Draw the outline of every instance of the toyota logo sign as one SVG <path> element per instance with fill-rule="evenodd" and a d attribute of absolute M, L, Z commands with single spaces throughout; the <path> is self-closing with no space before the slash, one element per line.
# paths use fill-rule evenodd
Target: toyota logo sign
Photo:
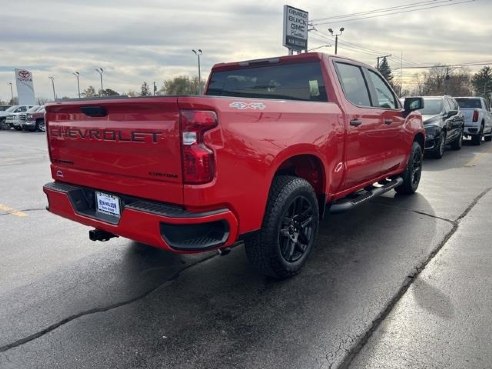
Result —
<path fill-rule="evenodd" d="M 22 80 L 31 80 L 32 77 L 31 72 L 30 72 L 26 70 L 19 70 L 17 73 L 19 79 Z"/>

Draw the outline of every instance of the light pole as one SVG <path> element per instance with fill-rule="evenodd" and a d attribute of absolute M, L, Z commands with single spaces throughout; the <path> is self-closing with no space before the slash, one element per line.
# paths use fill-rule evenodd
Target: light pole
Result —
<path fill-rule="evenodd" d="M 201 85 L 201 74 L 200 59 L 200 55 L 202 55 L 202 50 L 200 49 L 193 49 L 192 51 L 197 55 L 198 61 L 198 93 L 200 96 L 202 92 Z"/>
<path fill-rule="evenodd" d="M 80 89 L 79 78 L 80 74 L 78 71 L 71 73 L 76 76 L 77 80 L 78 97 L 79 99 L 81 98 Z"/>
<path fill-rule="evenodd" d="M 50 76 L 49 79 L 50 79 L 52 83 L 52 87 L 53 91 L 54 100 L 56 100 L 55 83 L 54 85 L 54 76 Z"/>
<path fill-rule="evenodd" d="M 327 30 L 331 33 L 332 37 L 334 35 L 335 37 L 335 55 L 337 55 L 338 37 L 338 36 L 342 35 L 343 31 L 344 31 L 344 27 L 341 27 L 339 30 L 340 33 L 336 34 L 335 35 L 334 32 L 332 28 L 330 28 Z"/>
<path fill-rule="evenodd" d="M 7 83 L 10 85 L 11 95 L 11 104 L 13 104 L 13 89 L 12 82 Z"/>
<path fill-rule="evenodd" d="M 100 80 L 101 88 L 99 96 L 102 96 L 104 90 L 103 87 L 103 68 L 99 67 L 95 69 L 96 71 L 97 72 L 98 72 L 100 76 Z"/>

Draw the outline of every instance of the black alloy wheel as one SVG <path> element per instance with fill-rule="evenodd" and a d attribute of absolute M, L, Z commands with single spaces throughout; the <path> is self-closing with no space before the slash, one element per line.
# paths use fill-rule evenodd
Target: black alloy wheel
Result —
<path fill-rule="evenodd" d="M 422 148 L 418 142 L 414 142 L 412 146 L 412 151 L 405 171 L 402 177 L 404 182 L 399 186 L 395 188 L 395 191 L 400 194 L 413 194 L 417 189 L 419 185 L 421 177 L 422 172 L 423 160 L 423 153 Z"/>
<path fill-rule="evenodd" d="M 305 253 L 309 246 L 314 235 L 315 226 L 313 217 L 314 213 L 313 207 L 310 201 L 305 197 L 301 195 L 293 200 L 283 217 L 279 234 L 279 239 L 280 251 L 282 256 L 286 262 L 291 263 L 298 261 Z"/>
<path fill-rule="evenodd" d="M 278 279 L 285 279 L 293 276 L 301 270 L 313 248 L 319 221 L 319 210 L 317 196 L 311 184 L 303 178 L 285 175 L 280 175 L 274 178 L 269 195 L 261 229 L 245 239 L 245 251 L 250 262 L 262 274 Z"/>

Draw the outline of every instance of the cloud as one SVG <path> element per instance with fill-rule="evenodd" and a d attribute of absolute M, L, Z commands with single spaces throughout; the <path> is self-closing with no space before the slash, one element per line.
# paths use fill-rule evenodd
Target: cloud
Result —
<path fill-rule="evenodd" d="M 164 79 L 185 74 L 192 76 L 197 75 L 197 59 L 190 49 L 200 48 L 204 51 L 202 57 L 202 75 L 206 77 L 212 65 L 219 62 L 260 58 L 287 54 L 282 44 L 282 16 L 284 0 L 265 0 L 256 4 L 235 0 L 218 0 L 206 2 L 195 0 L 168 1 L 156 0 L 106 0 L 39 0 L 34 7 L 30 0 L 17 0 L 2 9 L 3 19 L 10 20 L 1 24 L 2 41 L 0 75 L 0 100 L 10 97 L 8 82 L 12 81 L 14 67 L 25 67 L 33 72 L 35 88 L 38 95 L 47 97 L 52 95 L 49 77 L 54 75 L 58 96 L 76 96 L 76 80 L 72 73 L 79 70 L 81 87 L 99 86 L 99 76 L 95 71 L 96 66 L 104 69 L 104 86 L 120 92 L 139 89 L 143 81 L 150 83 L 157 81 L 160 88 Z M 345 30 L 339 41 L 339 53 L 374 65 L 378 55 L 392 54 L 390 66 L 398 68 L 401 54 L 408 65 L 442 63 L 454 64 L 475 61 L 492 60 L 492 54 L 487 45 L 492 30 L 488 18 L 492 11 L 492 4 L 485 0 L 477 0 L 467 4 L 344 23 L 325 24 L 318 27 L 318 31 L 310 33 L 309 46 L 314 47 L 334 42 L 326 29 L 344 26 Z M 311 19 L 358 12 L 407 4 L 405 0 L 396 0 L 390 3 L 380 0 L 362 3 L 358 0 L 347 0 L 328 4 L 322 0 L 293 0 L 288 4 L 309 11 Z M 325 52 L 333 52 L 333 48 L 323 48 Z"/>

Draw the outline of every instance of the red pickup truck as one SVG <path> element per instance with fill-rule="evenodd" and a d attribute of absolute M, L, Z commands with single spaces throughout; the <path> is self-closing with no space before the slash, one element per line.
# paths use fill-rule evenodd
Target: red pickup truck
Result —
<path fill-rule="evenodd" d="M 317 53 L 306 53 L 298 55 L 214 65 L 208 82 L 205 96 L 179 96 L 84 100 L 57 102 L 46 106 L 46 124 L 53 182 L 44 185 L 51 212 L 94 228 L 89 233 L 91 240 L 104 240 L 120 236 L 177 253 L 192 253 L 215 249 L 224 252 L 243 240 L 248 258 L 260 272 L 280 279 L 294 275 L 301 269 L 313 246 L 320 218 L 328 211 L 337 212 L 349 209 L 391 189 L 408 194 L 416 191 L 421 176 L 424 133 L 421 115 L 415 111 L 424 107 L 422 98 L 406 98 L 403 108 L 394 92 L 374 68 L 349 59 Z"/>

